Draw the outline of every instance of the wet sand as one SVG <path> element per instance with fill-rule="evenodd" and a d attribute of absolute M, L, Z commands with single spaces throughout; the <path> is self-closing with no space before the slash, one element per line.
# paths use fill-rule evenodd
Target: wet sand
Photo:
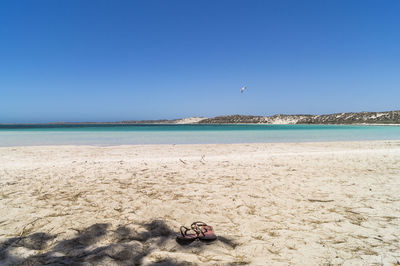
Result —
<path fill-rule="evenodd" d="M 400 259 L 400 141 L 357 142 L 193 145 L 140 145 L 107 147 L 73 146 L 0 147 L 0 265 L 60 263 L 91 265 L 130 265 L 134 263 L 146 265 L 224 265 L 241 264 L 262 265 L 287 264 L 304 265 L 350 265 L 393 264 Z M 213 226 L 219 239 L 211 244 L 197 241 L 181 246 L 174 239 L 180 225 L 188 225 L 197 220 L 206 222 Z"/>

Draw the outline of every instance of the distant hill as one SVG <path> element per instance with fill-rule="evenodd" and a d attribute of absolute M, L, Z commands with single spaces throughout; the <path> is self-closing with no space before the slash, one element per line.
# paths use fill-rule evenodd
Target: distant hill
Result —
<path fill-rule="evenodd" d="M 230 124 L 247 123 L 270 124 L 400 124 L 400 111 L 389 111 L 387 112 L 370 112 L 348 113 L 340 113 L 324 115 L 287 115 L 281 114 L 270 116 L 258 116 L 240 115 L 218 116 L 213 118 L 209 118 L 201 120 L 197 123 L 204 124 Z"/>
<path fill-rule="evenodd" d="M 348 113 L 340 113 L 324 115 L 311 115 L 307 114 L 291 115 L 279 114 L 271 116 L 232 115 L 224 116 L 218 116 L 213 118 L 195 117 L 167 120 L 168 119 L 154 120 L 132 120 L 113 122 L 66 122 L 44 123 L 32 123 L 29 125 L 87 125 L 106 124 L 119 125 L 142 124 L 400 124 L 400 111 L 389 111 L 387 112 L 370 112 Z M 0 124 L 1 125 L 16 125 L 14 124 Z"/>

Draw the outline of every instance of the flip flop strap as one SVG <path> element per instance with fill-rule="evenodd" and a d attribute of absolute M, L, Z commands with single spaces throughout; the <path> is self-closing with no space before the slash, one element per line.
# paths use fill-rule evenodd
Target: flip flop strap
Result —
<path fill-rule="evenodd" d="M 199 221 L 195 222 L 193 222 L 191 226 L 192 229 L 197 228 L 199 228 L 201 226 L 207 226 L 207 224 L 203 222 Z"/>
<path fill-rule="evenodd" d="M 199 221 L 195 221 L 197 222 L 193 222 L 192 225 L 203 226 L 207 226 L 207 224 L 203 222 Z"/>
<path fill-rule="evenodd" d="M 198 237 L 199 233 L 195 230 L 192 229 L 194 228 L 188 228 L 184 226 L 181 226 L 180 228 L 180 232 L 183 237 L 187 236 L 188 235 L 187 232 L 191 230 L 193 230 L 196 234 Z"/>
<path fill-rule="evenodd" d="M 184 226 L 181 226 L 180 229 L 181 234 L 184 238 L 187 234 L 187 232 L 191 229 Z M 185 231 L 182 230 L 185 229 Z"/>
<path fill-rule="evenodd" d="M 196 222 L 192 223 L 191 227 L 193 231 L 195 231 L 197 235 L 200 235 L 205 236 L 205 234 L 208 230 L 208 229 L 204 227 L 209 225 L 205 224 L 207 223 L 201 222 Z"/>

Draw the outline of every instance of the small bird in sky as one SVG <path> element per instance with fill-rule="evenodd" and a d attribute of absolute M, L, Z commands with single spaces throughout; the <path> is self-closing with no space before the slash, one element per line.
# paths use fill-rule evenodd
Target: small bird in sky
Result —
<path fill-rule="evenodd" d="M 241 88 L 241 93 L 243 93 L 246 88 L 248 87 L 244 86 Z"/>

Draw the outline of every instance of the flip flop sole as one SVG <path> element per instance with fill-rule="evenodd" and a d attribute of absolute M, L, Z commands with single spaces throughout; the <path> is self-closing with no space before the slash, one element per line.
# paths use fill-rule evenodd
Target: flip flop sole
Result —
<path fill-rule="evenodd" d="M 183 236 L 184 235 L 178 234 L 176 236 L 177 239 L 182 240 L 186 240 L 191 241 L 189 240 L 194 240 L 198 237 L 197 236 L 196 234 L 187 234 Z"/>
<path fill-rule="evenodd" d="M 181 245 L 187 245 L 193 242 L 198 239 L 197 235 L 195 234 L 188 234 L 184 236 L 183 236 L 180 234 L 179 233 L 176 237 L 176 242 Z"/>

